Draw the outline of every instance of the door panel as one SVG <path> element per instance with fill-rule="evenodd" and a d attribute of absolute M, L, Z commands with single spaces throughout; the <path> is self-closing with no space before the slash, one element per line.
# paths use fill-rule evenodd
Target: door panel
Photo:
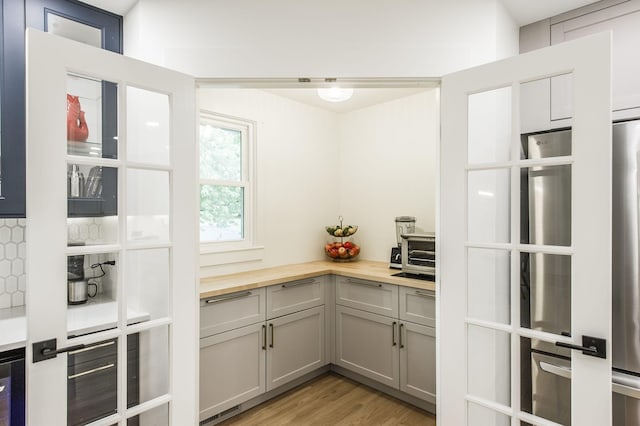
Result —
<path fill-rule="evenodd" d="M 88 345 L 109 340 L 115 341 L 113 360 L 88 369 L 86 375 L 107 376 L 116 404 L 99 416 L 107 424 L 196 424 L 197 329 L 198 296 L 196 271 L 197 229 L 193 226 L 197 213 L 194 82 L 193 78 L 49 34 L 31 30 L 27 32 L 28 63 L 27 224 L 31 236 L 27 244 L 27 257 L 39 260 L 27 263 L 27 323 L 29 339 L 27 343 L 28 424 L 47 424 L 51 418 L 66 419 L 67 349 L 82 350 Z M 129 94 L 141 88 L 169 103 L 160 123 L 147 133 L 132 131 L 126 121 L 145 117 L 149 100 L 129 102 Z M 161 142 L 164 161 L 157 161 L 157 156 L 129 158 L 128 144 L 150 146 Z M 51 339 L 59 353 L 40 361 L 41 350 L 37 343 Z M 98 208 L 73 211 L 72 207 L 83 201 Z M 82 95 L 76 99 L 67 97 L 70 87 Z M 154 139 L 154 130 L 165 131 L 165 136 Z M 105 107 L 104 97 L 114 100 L 112 106 Z M 99 379 L 94 388 L 101 388 L 106 380 Z M 173 398 L 177 388 L 181 398 Z"/>
<path fill-rule="evenodd" d="M 291 314 L 268 321 L 268 341 L 266 373 L 267 377 L 267 391 L 274 389 L 279 386 L 304 375 L 324 365 L 325 352 L 324 347 L 325 338 L 324 305 Z"/>
<path fill-rule="evenodd" d="M 438 420 L 440 424 L 543 424 L 546 411 L 538 406 L 533 416 L 519 397 L 525 391 L 520 382 L 527 376 L 519 371 L 538 347 L 556 348 L 555 343 L 582 346 L 583 335 L 606 339 L 606 353 L 610 354 L 611 324 L 611 207 L 611 86 L 611 35 L 603 34 L 559 45 L 445 76 L 442 81 L 442 120 L 440 216 L 440 264 L 438 336 L 440 340 Z M 569 151 L 552 142 L 539 140 L 531 147 L 521 137 L 531 109 L 518 109 L 531 81 L 571 74 L 573 118 Z M 570 407 L 572 424 L 611 424 L 611 357 L 597 358 L 573 349 L 568 356 L 572 372 Z M 536 348 L 523 348 L 520 339 L 537 339 Z"/>
<path fill-rule="evenodd" d="M 336 306 L 336 364 L 394 388 L 399 387 L 399 355 L 396 331 L 398 323 L 391 318 L 342 306 Z"/>

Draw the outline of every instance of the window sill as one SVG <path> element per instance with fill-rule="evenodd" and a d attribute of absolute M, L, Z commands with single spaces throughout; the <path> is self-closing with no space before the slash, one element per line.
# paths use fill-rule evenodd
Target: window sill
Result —
<path fill-rule="evenodd" d="M 204 267 L 246 262 L 259 261 L 263 259 L 264 253 L 264 246 L 239 247 L 237 248 L 208 247 L 202 244 L 200 252 L 200 267 Z"/>

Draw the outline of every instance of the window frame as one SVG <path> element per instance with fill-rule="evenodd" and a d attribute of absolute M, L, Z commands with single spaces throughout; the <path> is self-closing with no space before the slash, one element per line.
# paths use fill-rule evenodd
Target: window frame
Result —
<path fill-rule="evenodd" d="M 217 253 L 223 253 L 256 248 L 256 213 L 257 209 L 256 194 L 256 122 L 248 119 L 231 116 L 202 109 L 199 112 L 198 130 L 200 135 L 200 126 L 207 124 L 226 129 L 240 131 L 242 136 L 241 159 L 241 175 L 240 180 L 221 180 L 202 177 L 198 159 L 199 185 L 199 195 L 202 185 L 234 186 L 243 188 L 243 238 L 238 240 L 210 241 L 200 241 L 200 254 Z M 223 260 L 211 260 L 208 264 L 229 263 Z"/>

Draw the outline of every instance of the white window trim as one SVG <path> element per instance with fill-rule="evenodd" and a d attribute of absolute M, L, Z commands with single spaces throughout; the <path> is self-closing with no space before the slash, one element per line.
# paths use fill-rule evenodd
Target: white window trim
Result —
<path fill-rule="evenodd" d="M 242 166 L 243 174 L 241 183 L 234 181 L 225 181 L 199 178 L 199 185 L 205 184 L 243 186 L 245 195 L 244 210 L 244 239 L 235 241 L 213 241 L 200 243 L 200 266 L 202 267 L 261 260 L 263 255 L 264 247 L 257 244 L 257 219 L 257 206 L 256 133 L 257 123 L 254 121 L 202 109 L 199 112 L 199 123 L 207 122 L 216 126 L 225 127 L 243 132 L 243 145 Z"/>

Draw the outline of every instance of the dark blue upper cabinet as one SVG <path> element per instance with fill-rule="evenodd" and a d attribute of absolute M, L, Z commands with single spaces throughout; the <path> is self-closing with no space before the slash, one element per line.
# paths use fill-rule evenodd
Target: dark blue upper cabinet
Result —
<path fill-rule="evenodd" d="M 0 0 L 1 7 L 0 56 L 0 122 L 1 126 L 0 141 L 0 217 L 25 217 L 25 53 L 25 26 L 55 33 L 55 24 L 72 21 L 88 28 L 99 40 L 94 44 L 111 51 L 122 53 L 122 17 L 74 0 Z"/>

